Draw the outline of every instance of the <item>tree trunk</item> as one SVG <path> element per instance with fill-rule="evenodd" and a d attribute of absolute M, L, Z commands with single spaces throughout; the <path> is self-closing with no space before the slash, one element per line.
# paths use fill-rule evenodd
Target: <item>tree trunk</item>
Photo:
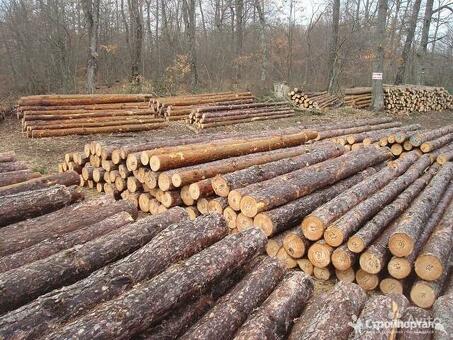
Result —
<path fill-rule="evenodd" d="M 209 313 L 202 318 L 183 335 L 180 339 L 198 339 L 202 338 L 231 339 L 237 330 L 247 318 L 250 313 L 259 306 L 265 300 L 278 284 L 284 275 L 285 269 L 281 263 L 276 259 L 265 257 L 263 261 L 235 286 L 231 292 L 221 298 Z"/>
<path fill-rule="evenodd" d="M 78 185 L 80 182 L 80 176 L 77 172 L 73 171 L 68 171 L 66 172 L 34 178 L 24 182 L 14 184 L 0 188 L 0 196 L 3 196 L 17 194 L 23 192 L 36 190 L 51 187 L 55 185 L 62 185 L 67 186 Z"/>
<path fill-rule="evenodd" d="M 417 24 L 419 11 L 420 10 L 421 0 L 415 0 L 412 10 L 412 12 L 409 20 L 406 38 L 403 49 L 401 57 L 401 61 L 396 74 L 395 85 L 399 85 L 403 83 L 405 79 L 406 74 L 407 64 L 411 50 L 412 43 L 414 39 L 415 32 Z"/>
<path fill-rule="evenodd" d="M 291 327 L 294 319 L 298 317 L 312 295 L 314 286 L 311 278 L 305 274 L 298 272 L 292 272 L 287 275 L 266 300 L 248 319 L 239 329 L 233 339 L 240 340 L 249 340 L 254 339 L 258 340 L 265 339 L 277 339 L 284 338 Z"/>
<path fill-rule="evenodd" d="M 403 216 L 398 222 L 395 230 L 390 237 L 388 246 L 392 254 L 399 257 L 407 256 L 411 254 L 427 221 L 446 190 L 453 176 L 453 163 L 449 163 L 441 167 L 439 171 L 433 178 L 430 183 L 412 204 L 410 208 L 405 212 Z"/>
<path fill-rule="evenodd" d="M 340 0 L 333 0 L 332 9 L 332 33 L 331 40 L 329 46 L 328 73 L 329 71 L 328 86 L 328 92 L 333 94 L 338 86 L 337 82 L 338 72 L 338 48 L 339 32 L 340 12 L 340 8 L 341 4 Z"/>
<path fill-rule="evenodd" d="M 294 325 L 288 338 L 289 340 L 304 339 L 308 340 L 323 339 L 347 339 L 353 329 L 350 324 L 353 315 L 359 315 L 362 308 L 365 303 L 367 298 L 366 294 L 358 285 L 344 282 L 340 282 L 335 285 L 333 290 L 316 297 L 312 300 L 300 317 L 296 320 Z"/>
<path fill-rule="evenodd" d="M 155 217 L 150 217 L 122 227 L 113 232 L 76 247 L 57 253 L 50 257 L 7 272 L 0 275 L 0 280 L 4 297 L 0 303 L 0 312 L 11 310 L 49 291 L 75 282 L 87 276 L 92 272 L 135 251 L 148 242 L 160 231 L 158 227 L 151 229 L 148 224 L 153 222 Z M 162 223 L 161 228 L 167 227 L 169 223 Z M 185 213 L 183 208 L 177 208 Z"/>
<path fill-rule="evenodd" d="M 101 198 L 84 202 L 66 207 L 52 213 L 7 226 L 0 229 L 0 257 L 21 251 L 40 242 L 53 237 L 63 235 L 99 222 L 109 217 L 122 211 L 128 212 L 134 219 L 137 218 L 137 209 L 124 200 L 116 201 L 108 197 L 101 197 Z"/>
<path fill-rule="evenodd" d="M 140 73 L 139 68 L 141 64 L 142 53 L 143 37 L 143 24 L 142 7 L 142 3 L 138 1 L 128 0 L 128 5 L 130 21 L 130 35 L 129 39 L 130 43 L 131 67 L 131 82 L 135 84 L 141 83 L 138 77 Z"/>
<path fill-rule="evenodd" d="M 319 206 L 332 199 L 339 194 L 354 185 L 360 181 L 376 172 L 373 168 L 369 168 L 357 174 L 338 182 L 333 185 L 293 201 L 287 204 L 256 215 L 254 219 L 254 223 L 257 227 L 261 228 L 268 237 L 275 235 L 296 225 L 308 214 Z"/>
<path fill-rule="evenodd" d="M 249 229 L 241 233 L 228 236 L 210 247 L 191 257 L 185 261 L 174 265 L 158 276 L 131 289 L 120 296 L 105 303 L 72 322 L 66 324 L 61 328 L 48 336 L 52 338 L 69 338 L 73 336 L 88 338 L 101 338 L 130 337 L 143 331 L 164 317 L 169 312 L 185 303 L 190 299 L 201 295 L 199 290 L 221 278 L 226 276 L 248 261 L 264 249 L 266 238 L 262 232 L 256 229 Z M 260 276 L 258 281 L 264 286 L 263 280 L 272 281 L 269 276 Z M 129 313 L 120 313 L 125 307 Z M 279 271 L 283 271 L 280 266 L 274 265 Z"/>
<path fill-rule="evenodd" d="M 345 128 L 340 128 L 334 127 L 330 129 L 328 128 L 324 128 L 320 131 L 316 140 L 320 140 L 338 136 L 342 136 L 356 133 L 367 132 L 375 130 L 380 130 L 389 128 L 400 127 L 402 123 L 398 122 L 390 122 L 374 125 L 371 124 L 367 125 L 361 125 L 357 127 Z"/>
<path fill-rule="evenodd" d="M 89 49 L 87 65 L 87 92 L 91 94 L 95 93 L 96 85 L 97 62 L 98 56 L 98 52 L 97 50 L 98 46 L 99 24 L 100 0 L 83 0 L 82 3 L 82 7 L 88 26 L 88 33 Z"/>
<path fill-rule="evenodd" d="M 348 240 L 348 247 L 352 252 L 360 253 L 371 244 L 386 227 L 406 210 L 417 196 L 426 186 L 437 171 L 439 167 L 435 165 L 430 168 L 423 176 L 416 180 L 406 189 L 391 203 L 383 208 L 368 222 Z"/>
<path fill-rule="evenodd" d="M 358 254 L 352 252 L 347 248 L 347 244 L 343 244 L 343 245 L 339 247 L 334 250 L 331 256 L 331 260 L 333 265 L 337 270 L 344 271 L 352 267 L 355 263 L 358 258 Z"/>
<path fill-rule="evenodd" d="M 3 187 L 27 181 L 34 178 L 40 177 L 42 175 L 38 172 L 31 172 L 33 171 L 26 169 L 28 170 L 20 170 L 8 172 L 5 172 L 1 174 L 0 183 L 0 190 L 2 186 Z"/>
<path fill-rule="evenodd" d="M 185 27 L 185 32 L 187 39 L 187 44 L 189 52 L 189 58 L 190 70 L 192 78 L 191 83 L 192 89 L 193 91 L 197 88 L 198 84 L 197 60 L 196 49 L 196 0 L 183 0 L 183 16 Z"/>
<path fill-rule="evenodd" d="M 433 6 L 434 0 L 427 0 L 426 3 L 424 16 L 423 21 L 423 25 L 421 34 L 420 47 L 416 55 L 417 56 L 418 70 L 418 75 L 417 84 L 421 85 L 425 84 L 425 77 L 427 58 L 427 49 L 429 41 L 429 34 L 430 28 L 433 12 Z"/>
<path fill-rule="evenodd" d="M 0 201 L 0 227 L 1 227 L 33 217 L 40 216 L 62 208 L 67 205 L 71 204 L 83 197 L 82 193 L 74 188 L 69 188 L 60 185 L 52 186 L 54 187 L 23 192 L 13 195 L 3 196 Z"/>
<path fill-rule="evenodd" d="M 350 340 L 367 339 L 380 340 L 395 339 L 398 331 L 398 327 L 397 323 L 409 305 L 409 301 L 402 295 L 382 296 L 384 295 L 376 295 L 369 298 L 365 304 L 357 320 L 356 325 L 362 325 L 362 327 L 356 327 L 349 337 Z M 377 326 L 381 322 L 382 322 L 381 326 Z M 391 323 L 391 327 L 387 326 Z"/>
<path fill-rule="evenodd" d="M 376 54 L 373 67 L 373 71 L 376 73 L 380 73 L 383 75 L 384 68 L 385 46 L 385 31 L 387 14 L 388 4 L 388 0 L 379 0 L 378 16 L 377 20 L 376 45 Z M 382 79 L 372 79 L 372 106 L 375 111 L 382 111 L 384 107 L 383 76 Z"/>
<path fill-rule="evenodd" d="M 434 329 L 434 340 L 447 340 L 450 338 L 453 331 L 453 296 L 451 293 L 442 296 L 438 298 L 435 302 L 433 306 L 433 317 L 439 321 L 438 325 L 442 325 L 444 327 Z"/>
<path fill-rule="evenodd" d="M 431 152 L 445 145 L 450 143 L 453 139 L 453 133 L 451 133 L 446 135 L 430 141 L 424 143 L 420 145 L 420 150 L 425 153 Z"/>
<path fill-rule="evenodd" d="M 390 157 L 388 151 L 372 147 L 350 152 L 344 155 L 291 173 L 272 180 L 274 182 L 263 189 L 242 198 L 241 203 L 241 210 L 247 217 L 254 217 L 259 213 L 287 203 L 291 201 L 311 193 L 316 190 L 332 184 L 352 175 L 368 167 L 382 162 Z"/>

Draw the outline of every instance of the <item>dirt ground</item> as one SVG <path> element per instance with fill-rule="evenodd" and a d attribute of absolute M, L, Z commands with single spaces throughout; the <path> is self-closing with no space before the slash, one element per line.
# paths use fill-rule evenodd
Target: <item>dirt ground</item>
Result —
<path fill-rule="evenodd" d="M 93 140 L 102 140 L 106 141 L 123 137 L 144 136 L 169 137 L 168 138 L 194 135 L 195 133 L 187 128 L 183 123 L 172 123 L 164 129 L 131 134 L 74 136 L 34 139 L 27 138 L 21 131 L 20 121 L 12 116 L 0 122 L 0 152 L 14 150 L 20 159 L 28 163 L 33 170 L 43 173 L 55 173 L 57 169 L 57 164 L 62 161 L 65 153 L 83 150 L 84 144 Z M 269 121 L 261 121 L 204 130 L 199 133 L 209 133 L 221 131 L 246 131 L 277 130 L 293 126 L 300 126 L 349 119 L 369 118 L 377 116 L 372 112 L 347 108 L 342 108 L 321 114 L 307 111 L 298 112 L 295 117 Z M 436 112 L 397 117 L 394 118 L 400 120 L 405 124 L 419 123 L 426 128 L 433 128 L 453 123 L 453 112 Z"/>

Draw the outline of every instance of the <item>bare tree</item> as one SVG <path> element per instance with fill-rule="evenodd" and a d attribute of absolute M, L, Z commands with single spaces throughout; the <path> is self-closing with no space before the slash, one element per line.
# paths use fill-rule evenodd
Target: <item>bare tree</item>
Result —
<path fill-rule="evenodd" d="M 196 7 L 196 0 L 183 0 L 183 15 L 185 27 L 185 31 L 187 38 L 187 45 L 189 52 L 189 60 L 190 68 L 192 79 L 192 90 L 196 89 L 198 85 L 197 60 L 196 53 L 196 43 L 195 39 L 196 19 L 195 13 Z"/>
<path fill-rule="evenodd" d="M 375 37 L 376 41 L 375 54 L 376 54 L 373 69 L 375 73 L 379 73 L 383 74 L 384 66 L 384 56 L 385 32 L 387 13 L 388 5 L 387 0 L 379 0 L 378 18 L 377 19 L 376 35 Z M 381 111 L 384 107 L 383 76 L 381 79 L 372 79 L 372 106 L 375 111 Z"/>
<path fill-rule="evenodd" d="M 131 81 L 138 81 L 138 75 L 140 74 L 139 69 L 141 62 L 142 55 L 143 33 L 143 16 L 142 9 L 143 5 L 142 0 L 128 0 L 129 17 L 130 21 L 129 25 L 130 27 L 129 31 L 130 35 L 129 40 L 130 44 L 131 66 Z"/>
<path fill-rule="evenodd" d="M 100 0 L 82 0 L 82 6 L 86 21 L 87 21 L 88 34 L 89 46 L 88 50 L 87 73 L 87 78 L 86 87 L 88 93 L 94 93 L 96 86 L 96 80 L 98 57 L 98 45 L 99 23 Z"/>
<path fill-rule="evenodd" d="M 330 94 L 335 91 L 337 80 L 337 58 L 338 56 L 337 49 L 339 37 L 340 8 L 341 4 L 340 0 L 333 0 L 332 15 L 332 34 L 329 49 L 329 58 L 328 63 L 329 77 L 328 90 Z"/>

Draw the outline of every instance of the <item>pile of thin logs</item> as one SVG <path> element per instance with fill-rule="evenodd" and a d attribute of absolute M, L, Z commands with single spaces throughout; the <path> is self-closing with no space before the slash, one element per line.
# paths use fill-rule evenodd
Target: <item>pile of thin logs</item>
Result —
<path fill-rule="evenodd" d="M 317 92 L 305 92 L 299 88 L 295 88 L 288 93 L 290 100 L 298 107 L 302 109 L 315 109 L 336 108 L 342 106 L 343 102 L 335 95 L 330 95 L 327 91 Z"/>
<path fill-rule="evenodd" d="M 210 93 L 193 95 L 189 95 L 166 97 L 151 99 L 150 103 L 150 107 L 155 114 L 160 117 L 164 117 L 169 121 L 185 121 L 193 110 L 199 107 L 212 106 L 237 105 L 250 104 L 254 102 L 255 98 L 251 92 L 220 92 L 218 93 Z"/>
<path fill-rule="evenodd" d="M 384 102 L 385 108 L 389 113 L 398 114 L 408 114 L 414 112 L 445 111 L 453 109 L 453 97 L 445 88 L 411 85 L 402 85 L 398 86 L 384 85 Z M 370 106 L 372 96 L 370 87 L 365 87 L 361 88 L 353 88 L 345 90 L 344 102 L 350 106 L 358 108 L 366 108 Z"/>
<path fill-rule="evenodd" d="M 35 138 L 61 136 L 77 134 L 84 135 L 102 133 L 144 131 L 163 127 L 165 124 L 163 118 L 156 118 L 149 106 L 150 95 L 48 95 L 46 96 L 38 96 L 22 97 L 19 101 L 19 105 L 17 109 L 18 117 L 22 118 L 22 127 L 24 132 L 29 137 Z"/>
<path fill-rule="evenodd" d="M 423 153 L 428 153 L 441 148 L 441 152 L 439 155 L 439 163 L 443 164 L 451 159 L 452 145 L 450 145 L 453 140 L 453 125 L 448 125 L 444 127 L 430 130 L 431 129 L 421 130 L 405 130 L 395 131 L 379 139 L 378 144 L 381 146 L 386 146 L 390 148 L 393 155 L 398 156 L 405 152 L 413 150 L 419 150 Z"/>
<path fill-rule="evenodd" d="M 186 121 L 188 125 L 197 129 L 203 129 L 211 127 L 223 126 L 255 121 L 262 120 L 270 120 L 294 116 L 294 110 L 289 106 L 287 102 L 270 102 L 266 103 L 234 104 L 232 105 L 206 106 L 193 109 Z"/>

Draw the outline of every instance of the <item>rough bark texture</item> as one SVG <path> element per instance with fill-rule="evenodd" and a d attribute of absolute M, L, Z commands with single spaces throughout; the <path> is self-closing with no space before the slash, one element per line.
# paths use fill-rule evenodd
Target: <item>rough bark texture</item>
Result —
<path fill-rule="evenodd" d="M 116 201 L 108 197 L 101 197 L 101 198 L 84 202 L 66 207 L 52 213 L 7 226 L 0 229 L 0 257 L 17 252 L 49 238 L 64 234 L 96 223 L 119 212 L 124 211 L 128 212 L 133 218 L 137 218 L 137 209 L 124 200 Z"/>
<path fill-rule="evenodd" d="M 367 297 L 364 291 L 357 284 L 340 282 L 335 285 L 334 289 L 313 299 L 302 314 L 300 318 L 296 319 L 288 340 L 313 339 L 347 339 L 353 329 L 350 324 L 353 315 L 358 315 L 366 301 Z"/>
<path fill-rule="evenodd" d="M 71 204 L 83 197 L 81 192 L 74 188 L 69 188 L 59 185 L 57 185 L 52 187 L 38 190 L 22 192 L 17 194 L 5 196 L 0 199 L 0 227 L 29 218 L 43 215 L 62 208 L 67 205 Z"/>
<path fill-rule="evenodd" d="M 87 276 L 92 272 L 111 262 L 121 258 L 138 249 L 149 241 L 161 230 L 170 224 L 169 221 L 174 214 L 165 214 L 162 218 L 150 217 L 122 227 L 108 234 L 81 245 L 60 252 L 46 258 L 1 274 L 0 279 L 0 287 L 3 297 L 0 303 L 0 312 L 6 312 L 20 306 L 49 291 L 75 282 Z M 177 208 L 181 210 L 185 214 L 185 209 Z"/>
<path fill-rule="evenodd" d="M 15 162 L 16 160 L 16 156 L 14 151 L 7 151 L 9 152 L 4 152 L 0 153 L 0 161 L 1 163 L 6 162 Z"/>
<path fill-rule="evenodd" d="M 403 315 L 401 321 L 407 325 L 409 324 L 413 328 L 405 327 L 400 328 L 398 335 L 398 340 L 430 340 L 434 331 L 431 327 L 427 327 L 422 323 L 428 324 L 432 319 L 432 312 L 415 306 L 408 306 L 405 310 Z"/>
<path fill-rule="evenodd" d="M 237 330 L 247 318 L 250 313 L 256 308 L 266 299 L 283 277 L 285 269 L 279 261 L 273 258 L 267 257 L 253 270 L 242 280 L 238 283 L 230 293 L 221 298 L 208 314 L 203 317 L 184 334 L 180 339 L 231 339 Z"/>
<path fill-rule="evenodd" d="M 353 283 L 355 279 L 355 272 L 353 268 L 349 268 L 345 270 L 341 270 L 335 269 L 335 273 L 337 280 L 346 282 L 351 283 Z"/>
<path fill-rule="evenodd" d="M 263 250 L 266 240 L 265 236 L 259 229 L 249 229 L 241 233 L 228 236 L 214 245 L 204 250 L 185 261 L 174 265 L 155 278 L 136 286 L 119 297 L 100 305 L 94 310 L 71 322 L 49 335 L 49 339 L 57 339 L 74 337 L 83 338 L 111 339 L 118 337 L 130 337 L 141 332 L 164 317 L 166 313 L 183 304 L 189 299 L 200 295 L 201 290 L 214 281 L 229 274 L 248 261 L 258 252 Z M 126 309 L 129 313 L 122 313 Z"/>
<path fill-rule="evenodd" d="M 8 255 L 9 256 L 0 257 L 0 273 L 19 267 L 38 260 L 46 258 L 58 252 L 87 242 L 108 233 L 133 221 L 133 219 L 129 213 L 125 212 L 119 212 L 119 213 L 111 216 L 99 222 L 60 236 L 54 236 L 16 253 Z"/>
<path fill-rule="evenodd" d="M 311 193 L 316 190 L 332 184 L 352 175 L 368 167 L 379 163 L 391 157 L 387 150 L 370 147 L 350 152 L 344 155 L 279 177 L 272 179 L 272 183 L 255 193 L 243 197 L 241 201 L 241 210 L 246 216 L 253 217 L 260 212 L 265 211 L 284 204 Z"/>
<path fill-rule="evenodd" d="M 361 202 L 378 191 L 396 177 L 403 173 L 417 160 L 418 155 L 415 153 L 408 155 L 400 160 L 391 163 L 374 175 L 357 184 L 320 207 L 304 219 L 302 225 L 307 231 L 316 230 L 311 236 L 311 232 L 307 232 L 307 236 L 311 240 L 315 240 L 321 238 L 325 229 L 324 238 L 331 246 L 338 246 L 343 243 L 348 235 L 346 230 L 341 229 L 342 223 L 339 228 L 333 222 Z"/>
<path fill-rule="evenodd" d="M 414 199 L 426 186 L 437 171 L 439 167 L 434 164 L 423 176 L 416 180 L 406 189 L 391 203 L 386 206 L 379 212 L 356 233 L 348 239 L 348 247 L 352 252 L 360 253 L 372 243 L 387 226 L 404 212 L 410 205 Z"/>
<path fill-rule="evenodd" d="M 213 188 L 217 195 L 227 197 L 230 191 L 239 188 L 247 186 L 251 184 L 267 180 L 323 161 L 342 155 L 345 150 L 340 146 L 331 142 L 316 144 L 315 148 L 307 149 L 308 153 L 298 156 L 251 167 L 214 178 L 213 183 Z"/>
<path fill-rule="evenodd" d="M 437 299 L 433 306 L 433 317 L 439 321 L 438 325 L 443 327 L 437 327 L 434 331 L 434 340 L 449 340 L 453 332 L 453 294 L 450 293 L 442 296 Z"/>
<path fill-rule="evenodd" d="M 413 134 L 410 138 L 410 141 L 413 146 L 418 147 L 422 145 L 424 143 L 443 136 L 444 135 L 451 133 L 453 133 L 453 125 L 449 125 L 444 127 L 433 130 L 429 130 L 418 133 Z"/>
<path fill-rule="evenodd" d="M 426 223 L 434 209 L 441 199 L 450 182 L 453 177 L 453 163 L 448 163 L 443 165 L 437 174 L 433 178 L 426 188 L 417 198 L 410 207 L 399 220 L 396 228 L 389 240 L 389 249 L 393 255 L 401 257 L 410 255 L 413 251 L 416 243 Z"/>
<path fill-rule="evenodd" d="M 353 207 L 334 222 L 328 229 L 333 228 L 335 235 L 339 235 L 337 241 L 334 245 L 345 242 L 349 236 L 359 229 L 364 224 L 384 207 L 391 203 L 397 195 L 398 195 L 417 179 L 431 163 L 430 157 L 424 157 L 418 160 L 403 173 L 405 167 L 398 173 L 397 177 L 391 180 L 381 189 Z M 383 172 L 381 170 L 376 176 Z M 403 159 L 409 158 L 405 156 Z"/>
<path fill-rule="evenodd" d="M 310 298 L 313 292 L 314 286 L 312 279 L 302 272 L 292 272 L 287 275 L 255 313 L 250 316 L 237 332 L 234 339 L 239 340 L 283 339 L 292 325 L 293 320 L 298 317 Z"/>
<path fill-rule="evenodd" d="M 365 339 L 382 340 L 395 339 L 398 328 L 396 322 L 401 318 L 409 304 L 409 302 L 404 296 L 399 294 L 400 295 L 377 295 L 370 297 L 364 306 L 357 321 L 353 332 L 348 339 L 354 340 Z M 380 325 L 379 322 L 388 323 L 393 323 L 390 327 L 386 324 Z M 362 324 L 362 327 L 357 326 Z"/>
<path fill-rule="evenodd" d="M 78 185 L 80 182 L 80 177 L 78 173 L 74 171 L 70 171 L 51 175 L 38 177 L 21 183 L 14 184 L 4 187 L 0 188 L 0 196 L 14 194 L 26 191 L 41 189 L 53 186 L 58 184 L 66 186 Z"/>
<path fill-rule="evenodd" d="M 331 129 L 324 128 L 318 135 L 317 140 L 320 140 L 333 137 L 339 136 L 343 136 L 351 134 L 364 132 L 367 131 L 379 130 L 384 129 L 397 127 L 401 126 L 401 122 L 391 122 L 375 125 L 370 125 L 372 124 L 355 127 L 347 128 L 338 128 L 334 127 Z"/>
<path fill-rule="evenodd" d="M 274 209 L 257 214 L 254 219 L 254 224 L 262 229 L 268 237 L 290 228 L 298 225 L 305 216 L 321 205 L 365 178 L 372 175 L 377 171 L 373 168 L 369 168 L 357 174 L 336 183 L 324 189 L 315 192 Z"/>
<path fill-rule="evenodd" d="M 19 171 L 14 171 L 2 173 L 0 179 L 0 187 L 8 186 L 14 184 L 26 181 L 35 178 L 39 177 L 42 175 L 38 172 L 33 172 L 30 170 L 17 170 Z"/>
<path fill-rule="evenodd" d="M 0 173 L 10 172 L 13 171 L 24 170 L 28 169 L 28 166 L 24 163 L 20 161 L 13 161 L 9 162 L 0 162 Z"/>
<path fill-rule="evenodd" d="M 453 140 L 453 133 L 451 133 L 436 139 L 424 143 L 420 146 L 420 150 L 425 153 L 431 152 L 449 143 Z"/>

